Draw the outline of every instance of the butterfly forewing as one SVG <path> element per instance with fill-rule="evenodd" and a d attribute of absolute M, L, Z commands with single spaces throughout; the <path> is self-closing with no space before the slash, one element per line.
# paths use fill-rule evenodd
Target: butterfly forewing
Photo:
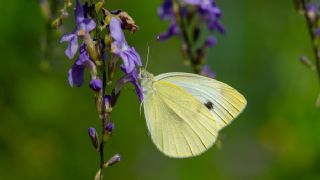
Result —
<path fill-rule="evenodd" d="M 208 109 L 210 110 L 215 120 L 217 121 L 219 130 L 227 125 L 242 112 L 246 105 L 246 99 L 236 90 L 226 84 L 213 79 L 194 74 L 186 73 L 181 73 L 176 72 L 172 73 L 166 73 L 155 77 L 156 81 L 165 81 L 173 84 L 185 90 L 193 96 L 199 101 Z"/>

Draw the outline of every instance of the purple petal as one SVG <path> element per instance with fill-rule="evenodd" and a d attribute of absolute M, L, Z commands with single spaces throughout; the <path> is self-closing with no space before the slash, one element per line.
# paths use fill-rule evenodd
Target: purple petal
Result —
<path fill-rule="evenodd" d="M 143 100 L 143 96 L 142 89 L 140 85 L 137 77 L 138 75 L 136 69 L 133 69 L 132 72 L 128 73 L 124 76 L 118 80 L 115 88 L 116 94 L 120 92 L 120 91 L 123 86 L 124 85 L 130 82 L 134 85 L 136 93 L 137 93 L 140 102 L 144 101 Z"/>
<path fill-rule="evenodd" d="M 78 36 L 72 32 L 73 33 L 70 33 L 63 35 L 61 39 L 60 38 L 60 43 L 62 43 L 68 41 L 69 41 L 76 36 Z"/>
<path fill-rule="evenodd" d="M 311 12 L 313 13 L 317 11 L 317 5 L 313 3 L 309 3 L 307 6 L 307 9 L 308 13 Z"/>
<path fill-rule="evenodd" d="M 174 20 L 171 24 L 171 25 L 168 30 L 168 31 L 161 34 L 157 37 L 157 40 L 166 40 L 171 37 L 179 33 L 179 28 L 175 21 Z"/>
<path fill-rule="evenodd" d="M 116 41 L 122 42 L 125 41 L 125 37 L 121 27 L 121 21 L 114 17 L 112 17 L 110 21 L 110 25 L 109 25 L 111 37 Z"/>
<path fill-rule="evenodd" d="M 76 0 L 76 4 L 75 15 L 77 24 L 80 24 L 84 19 L 84 13 L 83 8 L 81 4 L 80 0 Z"/>
<path fill-rule="evenodd" d="M 142 64 L 141 60 L 140 55 L 136 52 L 134 47 L 131 47 L 128 53 L 130 54 L 130 59 L 132 59 L 138 66 L 142 66 Z"/>
<path fill-rule="evenodd" d="M 81 87 L 84 81 L 84 76 L 85 66 L 78 65 L 74 64 L 72 68 L 69 71 L 69 76 L 68 78 L 70 86 L 73 87 L 75 84 L 77 87 Z"/>
<path fill-rule="evenodd" d="M 142 89 L 139 83 L 137 82 L 134 83 L 136 93 L 138 96 L 140 103 L 142 102 L 144 98 Z"/>
<path fill-rule="evenodd" d="M 167 19 L 171 17 L 174 17 L 174 13 L 172 11 L 172 0 L 165 0 L 162 5 L 158 8 L 158 14 L 161 20 L 163 20 Z"/>
<path fill-rule="evenodd" d="M 69 69 L 68 74 L 68 78 L 69 84 L 72 88 L 74 84 L 72 74 L 72 69 Z"/>
<path fill-rule="evenodd" d="M 77 36 L 73 36 L 70 40 L 68 44 L 68 46 L 66 50 L 65 49 L 65 54 L 67 55 L 69 59 L 72 59 L 76 53 L 78 49 L 78 38 Z"/>
<path fill-rule="evenodd" d="M 223 26 L 216 18 L 211 18 L 213 19 L 209 19 L 208 26 L 211 31 L 218 30 L 221 34 L 225 34 L 225 30 Z"/>
<path fill-rule="evenodd" d="M 120 66 L 125 70 L 125 73 L 129 73 L 132 72 L 135 67 L 135 66 L 134 62 L 130 59 L 129 58 L 128 54 L 124 53 L 120 53 L 120 56 L 123 62 L 123 65 Z"/>
<path fill-rule="evenodd" d="M 199 5 L 204 1 L 202 0 L 184 0 L 185 3 L 193 5 Z"/>
<path fill-rule="evenodd" d="M 88 33 L 93 30 L 96 26 L 96 23 L 91 19 L 87 19 L 89 18 L 85 19 L 84 20 L 83 22 L 86 26 L 86 33 Z"/>
<path fill-rule="evenodd" d="M 75 65 L 82 66 L 84 66 L 89 70 L 91 77 L 95 79 L 97 75 L 96 69 L 96 65 L 90 58 L 87 52 L 88 51 L 82 51 L 79 56 L 76 62 L 75 61 Z"/>
<path fill-rule="evenodd" d="M 79 56 L 76 62 L 77 65 L 85 65 L 86 61 L 89 61 L 90 59 L 89 55 L 86 50 L 86 47 L 84 43 L 82 43 L 80 47 L 80 51 L 79 49 L 80 53 Z"/>
<path fill-rule="evenodd" d="M 220 22 L 216 22 L 216 25 L 217 29 L 221 34 L 225 34 L 225 32 L 226 32 L 224 27 Z"/>
<path fill-rule="evenodd" d="M 211 14 L 212 14 L 216 16 L 217 17 L 221 17 L 222 13 L 220 9 L 219 8 L 215 6 L 211 6 L 208 10 L 210 15 Z"/>
<path fill-rule="evenodd" d="M 141 87 L 138 80 L 138 75 L 136 70 L 134 69 L 132 72 L 132 81 L 131 81 L 133 84 L 135 88 L 136 93 L 138 96 L 140 102 L 142 102 L 144 97 L 143 96 L 142 88 Z"/>

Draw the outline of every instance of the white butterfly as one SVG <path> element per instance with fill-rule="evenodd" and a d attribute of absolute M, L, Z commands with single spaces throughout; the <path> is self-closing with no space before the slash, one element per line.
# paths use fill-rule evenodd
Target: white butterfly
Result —
<path fill-rule="evenodd" d="M 147 126 L 151 136 L 152 140 L 159 150 L 169 157 L 182 158 L 190 157 L 198 155 L 204 152 L 214 144 L 217 138 L 219 130 L 227 125 L 242 112 L 246 105 L 246 99 L 237 91 L 228 85 L 213 79 L 195 74 L 175 72 L 162 74 L 156 76 L 142 69 L 139 75 L 144 96 L 143 107 Z"/>

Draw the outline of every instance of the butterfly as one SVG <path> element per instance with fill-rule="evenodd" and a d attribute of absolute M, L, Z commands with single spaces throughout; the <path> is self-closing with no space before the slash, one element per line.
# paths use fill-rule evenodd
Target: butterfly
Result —
<path fill-rule="evenodd" d="M 219 131 L 227 125 L 241 113 L 247 104 L 245 97 L 233 88 L 226 84 L 210 78 L 195 74 L 179 72 L 166 73 L 155 76 L 141 68 L 139 76 L 144 97 L 143 103 L 144 111 L 147 127 L 153 142 L 160 151 L 169 157 L 178 158 L 185 158 L 199 155 L 211 147 L 216 141 Z"/>

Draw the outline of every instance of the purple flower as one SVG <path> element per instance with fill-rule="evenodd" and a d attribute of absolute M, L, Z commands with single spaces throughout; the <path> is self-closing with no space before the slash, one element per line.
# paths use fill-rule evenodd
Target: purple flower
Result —
<path fill-rule="evenodd" d="M 125 37 L 121 27 L 121 21 L 114 17 L 112 17 L 110 21 L 110 27 L 109 25 L 111 37 L 113 38 L 112 49 L 112 53 L 119 56 L 122 59 L 123 63 L 121 66 L 125 73 L 130 73 L 135 69 L 135 65 L 142 66 L 141 60 L 139 55 L 135 50 L 134 48 L 129 46 L 125 39 Z"/>
<path fill-rule="evenodd" d="M 179 32 L 179 27 L 175 20 L 173 20 L 172 19 L 171 24 L 167 32 L 164 32 L 157 37 L 157 40 L 166 40 L 171 37 L 178 34 Z"/>
<path fill-rule="evenodd" d="M 221 18 L 222 13 L 221 11 L 213 0 L 185 0 L 186 3 L 192 5 L 198 6 L 200 16 L 207 22 L 208 26 L 208 27 L 211 31 L 216 30 L 223 34 L 225 31 L 222 25 L 219 21 L 220 16 Z"/>
<path fill-rule="evenodd" d="M 96 24 L 95 23 L 92 19 L 86 18 L 84 18 L 84 13 L 83 8 L 79 0 L 77 0 L 76 3 L 75 15 L 76 21 L 77 24 L 75 29 L 73 32 L 66 34 L 61 38 L 60 43 L 64 42 L 68 42 L 68 46 L 65 52 L 69 59 L 72 59 L 76 53 L 78 49 L 78 36 L 80 36 L 82 37 L 86 35 L 95 28 Z"/>
<path fill-rule="evenodd" d="M 122 87 L 124 85 L 130 82 L 131 83 L 134 85 L 136 93 L 138 96 L 140 102 L 144 101 L 143 100 L 143 96 L 142 89 L 139 83 L 138 79 L 138 75 L 136 69 L 132 69 L 134 70 L 132 72 L 125 75 L 120 79 L 117 82 L 117 84 L 115 88 L 115 94 L 117 95 Z M 122 71 L 124 71 L 123 67 L 122 69 L 121 67 Z"/>
<path fill-rule="evenodd" d="M 143 96 L 142 89 L 139 83 L 138 79 L 138 75 L 136 70 L 134 69 L 131 73 L 131 78 L 130 82 L 134 85 L 136 93 L 138 96 L 140 102 L 144 101 L 143 100 Z"/>
<path fill-rule="evenodd" d="M 222 24 L 215 18 L 209 18 L 208 21 L 208 26 L 211 31 L 217 30 L 222 34 L 226 33 L 225 32 L 225 30 Z"/>
<path fill-rule="evenodd" d="M 98 139 L 98 135 L 95 129 L 96 128 L 90 127 L 88 130 L 88 134 L 92 142 L 93 145 L 97 150 L 98 146 L 98 142 L 99 144 Z"/>
<path fill-rule="evenodd" d="M 179 32 L 179 26 L 178 26 L 175 14 L 173 10 L 173 4 L 172 0 L 164 0 L 163 4 L 158 8 L 158 14 L 161 20 L 167 20 L 169 19 L 171 21 L 169 29 L 165 32 L 164 32 L 157 37 L 157 40 L 166 40 L 171 37 L 178 34 Z"/>
<path fill-rule="evenodd" d="M 214 1 L 215 0 L 185 0 L 185 1 L 187 4 L 199 6 L 200 10 L 209 12 L 217 16 L 220 16 L 221 15 L 221 11 L 216 5 Z"/>
<path fill-rule="evenodd" d="M 316 13 L 318 8 L 316 4 L 312 3 L 309 3 L 307 6 L 307 15 L 309 19 L 309 20 L 313 22 L 316 18 Z"/>
<path fill-rule="evenodd" d="M 68 78 L 70 86 L 73 87 L 75 84 L 77 87 L 81 87 L 84 81 L 84 72 L 86 67 L 89 69 L 92 79 L 96 79 L 96 67 L 95 63 L 91 60 L 86 50 L 85 44 L 82 44 L 80 48 L 80 54 L 78 58 L 75 62 L 71 69 L 69 71 L 69 76 Z"/>
<path fill-rule="evenodd" d="M 164 0 L 163 4 L 158 8 L 158 14 L 161 19 L 161 20 L 172 19 L 170 18 L 174 17 L 172 2 L 172 0 Z"/>
<path fill-rule="evenodd" d="M 211 66 L 206 65 L 202 67 L 200 74 L 201 75 L 212 78 L 215 78 L 216 76 L 215 72 L 212 71 L 210 67 Z"/>

